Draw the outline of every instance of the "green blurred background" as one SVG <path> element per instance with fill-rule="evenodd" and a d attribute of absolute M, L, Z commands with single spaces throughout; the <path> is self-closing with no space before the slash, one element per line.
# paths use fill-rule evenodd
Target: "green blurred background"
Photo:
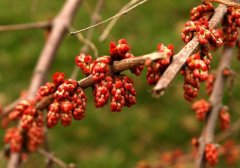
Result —
<path fill-rule="evenodd" d="M 145 77 L 146 69 L 141 76 L 137 78 L 128 72 L 124 72 L 134 78 L 138 95 L 137 98 L 137 104 L 129 109 L 125 108 L 121 113 L 110 113 L 109 106 L 99 109 L 94 108 L 94 104 L 92 98 L 91 89 L 87 89 L 88 97 L 88 105 L 85 119 L 77 122 L 73 121 L 72 125 L 66 128 L 58 126 L 50 130 L 48 134 L 52 150 L 59 157 L 68 163 L 73 162 L 79 167 L 86 168 L 104 167 L 111 168 L 134 167 L 139 160 L 157 161 L 160 157 L 160 153 L 164 151 L 180 148 L 187 153 L 191 150 L 190 142 L 192 137 L 198 136 L 203 125 L 195 120 L 195 116 L 190 107 L 191 104 L 184 100 L 182 87 L 183 83 L 183 79 L 179 74 L 162 98 L 156 99 L 151 96 L 150 91 L 151 87 L 147 85 Z M 140 55 L 153 52 L 160 41 L 166 44 L 171 43 L 175 45 L 175 51 L 177 52 L 185 45 L 181 41 L 180 34 L 185 22 L 189 19 L 189 10 L 200 3 L 200 0 L 149 0 L 148 2 L 140 6 L 121 18 L 112 31 L 108 39 L 104 42 L 99 42 L 98 38 L 106 24 L 96 28 L 94 32 L 93 41 L 97 47 L 100 55 L 108 55 L 108 45 L 110 41 L 116 41 L 121 38 L 126 38 L 131 46 L 133 55 Z M 20 31 L 0 33 L 0 104 L 5 105 L 16 99 L 21 91 L 27 89 L 36 62 L 45 42 L 43 30 L 29 30 L 27 31 Z M 18 1 L 0 0 L 0 25 L 34 22 L 54 18 L 61 8 L 65 0 L 30 0 Z M 49 72 L 49 80 L 51 80 L 51 75 L 56 71 L 61 71 L 70 76 L 74 66 L 74 58 L 78 53 L 83 44 L 74 36 L 66 36 L 60 48 L 57 53 L 57 56 Z M 82 3 L 72 26 L 77 29 L 88 27 L 90 20 L 89 14 L 93 11 L 96 1 L 92 0 L 87 0 Z M 238 107 L 240 95 L 239 87 L 239 81 L 236 80 L 234 89 L 227 91 L 224 101 L 231 107 L 231 111 L 233 118 L 237 118 L 240 112 Z M 103 8 L 100 14 L 103 20 L 115 14 L 128 0 L 106 0 Z M 30 160 L 22 167 L 31 167 L 38 165 L 37 167 L 44 167 L 43 158 L 40 158 L 38 154 L 33 154 Z M 239 70 L 239 64 L 234 57 L 234 68 Z M 218 57 L 220 50 L 214 56 L 215 65 L 218 61 Z M 0 167 L 5 167 L 5 160 L 0 160 Z M 239 139 L 239 133 L 233 135 L 233 139 Z M 3 139 L 3 130 L 0 130 L 0 138 Z M 206 93 L 202 92 L 200 97 L 206 97 Z M 3 142 L 1 141 L 0 148 L 3 149 Z M 81 73 L 77 79 L 84 77 Z"/>

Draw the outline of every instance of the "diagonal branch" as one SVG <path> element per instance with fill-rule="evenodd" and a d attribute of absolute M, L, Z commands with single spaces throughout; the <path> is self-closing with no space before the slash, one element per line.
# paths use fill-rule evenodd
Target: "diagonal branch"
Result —
<path fill-rule="evenodd" d="M 67 1 L 66 1 L 62 9 L 58 15 L 57 15 L 52 24 L 52 30 L 50 35 L 39 57 L 39 59 L 35 68 L 28 92 L 27 98 L 34 98 L 36 94 L 38 89 L 43 83 L 47 74 L 49 68 L 54 58 L 63 38 L 67 31 L 78 8 L 81 1 L 82 0 L 69 0 Z M 20 154 L 18 153 L 12 153 L 9 160 L 8 164 L 8 168 L 16 168 L 20 166 Z"/>
<path fill-rule="evenodd" d="M 45 150 L 41 148 L 38 150 L 38 153 L 44 156 L 50 160 L 51 160 L 59 166 L 59 167 L 64 168 L 72 168 L 76 167 L 72 164 L 68 164 L 63 161 L 57 157 Z"/>
<path fill-rule="evenodd" d="M 199 47 L 199 43 L 197 37 L 194 37 L 180 52 L 173 57 L 173 61 L 165 71 L 162 76 L 159 80 L 155 87 L 153 88 L 153 92 L 157 95 L 162 95 L 166 89 L 175 77 L 176 76 L 178 72 L 185 63 L 188 57 Z M 216 9 L 214 14 L 210 21 L 209 22 L 209 27 L 212 28 L 216 27 L 218 23 L 220 23 L 224 16 L 227 10 L 226 6 L 222 5 L 219 5 Z"/>
<path fill-rule="evenodd" d="M 224 83 L 225 79 L 222 73 L 224 69 L 229 67 L 230 65 L 231 60 L 232 56 L 232 48 L 225 47 L 223 53 L 223 55 L 216 74 L 216 79 L 214 83 L 214 88 L 209 100 L 212 106 L 212 108 L 210 114 L 207 119 L 206 124 L 199 139 L 199 144 L 200 142 L 196 163 L 196 167 L 199 168 L 204 168 L 205 166 L 205 160 L 204 156 L 205 152 L 205 145 L 212 142 L 214 139 L 214 133 L 219 113 L 220 109 L 222 106 L 222 101 L 224 89 Z"/>

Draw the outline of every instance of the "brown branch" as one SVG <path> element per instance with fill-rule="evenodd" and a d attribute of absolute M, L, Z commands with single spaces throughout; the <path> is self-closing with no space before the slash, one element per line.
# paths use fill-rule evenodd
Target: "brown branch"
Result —
<path fill-rule="evenodd" d="M 57 15 L 53 21 L 52 26 L 52 30 L 50 35 L 39 57 L 30 85 L 27 98 L 34 98 L 38 89 L 43 83 L 44 81 L 49 68 L 54 58 L 62 40 L 68 29 L 77 10 L 80 4 L 81 0 L 69 0 L 67 1 L 66 1 L 62 9 L 58 15 Z M 18 153 L 12 153 L 9 160 L 8 164 L 8 168 L 16 168 L 20 166 L 20 154 Z"/>
<path fill-rule="evenodd" d="M 198 151 L 198 154 L 196 162 L 196 167 L 199 168 L 204 168 L 206 163 L 205 162 L 204 153 L 205 155 L 205 145 L 212 142 L 214 139 L 214 133 L 220 109 L 222 106 L 222 101 L 224 89 L 224 83 L 225 79 L 222 73 L 224 69 L 229 67 L 230 65 L 231 60 L 232 56 L 232 48 L 225 47 L 223 53 L 223 55 L 219 64 L 216 75 L 216 79 L 214 83 L 214 88 L 209 100 L 212 106 L 211 112 L 210 113 L 207 119 L 206 124 L 199 139 L 199 143 L 200 143 Z"/>
<path fill-rule="evenodd" d="M 55 156 L 51 153 L 41 148 L 39 148 L 38 150 L 38 154 L 39 153 L 55 163 L 60 167 L 63 168 L 74 168 L 77 167 L 73 164 L 68 164 L 63 161 L 57 157 Z"/>
<path fill-rule="evenodd" d="M 240 4 L 232 0 L 203 0 L 206 2 L 215 2 L 220 3 L 226 5 L 230 7 L 238 8 L 239 9 L 240 8 Z"/>
<path fill-rule="evenodd" d="M 165 71 L 162 76 L 159 80 L 157 84 L 153 89 L 153 92 L 158 96 L 163 94 L 165 90 L 169 85 L 173 79 L 174 79 L 178 72 L 185 63 L 188 57 L 198 48 L 199 44 L 197 37 L 194 37 L 178 54 L 174 55 L 172 63 L 169 66 Z M 226 6 L 222 5 L 219 5 L 216 9 L 214 14 L 210 21 L 209 22 L 209 27 L 212 28 L 216 27 L 218 23 L 220 23 L 224 16 L 227 10 Z"/>
<path fill-rule="evenodd" d="M 52 21 L 39 21 L 41 22 L 30 23 L 22 24 L 8 25 L 4 25 L 0 26 L 0 32 L 13 31 L 22 30 L 37 29 L 41 29 L 50 28 L 52 25 Z"/>

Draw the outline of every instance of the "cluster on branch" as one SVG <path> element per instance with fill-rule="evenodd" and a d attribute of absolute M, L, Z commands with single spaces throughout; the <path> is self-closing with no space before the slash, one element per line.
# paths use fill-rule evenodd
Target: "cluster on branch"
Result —
<path fill-rule="evenodd" d="M 94 60 L 90 55 L 82 53 L 75 57 L 75 62 L 78 67 L 87 77 L 80 81 L 70 79 L 66 79 L 64 73 L 56 72 L 53 76 L 53 82 L 49 82 L 39 88 L 37 95 L 34 99 L 24 99 L 19 102 L 6 118 L 11 121 L 15 120 L 19 121 L 19 126 L 7 129 L 4 139 L 5 143 L 9 145 L 11 152 L 16 152 L 24 154 L 36 151 L 44 140 L 44 125 L 51 128 L 57 125 L 59 121 L 65 127 L 70 125 L 73 119 L 80 120 L 84 118 L 86 112 L 87 98 L 84 92 L 84 88 L 92 87 L 93 96 L 96 108 L 104 107 L 110 100 L 110 108 L 112 112 L 120 112 L 123 107 L 130 107 L 136 103 L 136 91 L 134 87 L 133 80 L 128 76 L 122 73 L 122 71 L 128 69 L 137 76 L 141 75 L 144 65 L 148 68 L 146 76 L 148 84 L 155 85 L 160 81 L 162 76 L 169 67 L 173 66 L 174 54 L 174 45 L 165 46 L 162 44 L 157 45 L 157 51 L 162 57 L 154 60 L 144 57 L 144 61 L 140 60 L 135 64 L 131 65 L 133 60 L 137 59 L 130 51 L 130 47 L 128 43 L 125 39 L 120 39 L 117 44 L 113 42 L 110 43 L 109 52 L 109 56 L 103 56 Z M 213 16 L 215 11 L 214 6 L 210 3 L 206 2 L 194 8 L 190 11 L 191 20 L 186 23 L 182 33 L 182 40 L 186 43 L 190 43 L 195 37 L 200 45 L 186 60 L 180 72 L 184 77 L 184 96 L 186 100 L 193 101 L 198 95 L 200 87 L 200 83 L 206 81 L 206 88 L 208 95 L 212 95 L 214 90 L 217 76 L 210 73 L 210 69 L 212 60 L 212 55 L 210 52 L 222 46 L 237 46 L 239 49 L 240 43 L 237 39 L 238 37 L 238 29 L 240 26 L 240 10 L 236 9 L 232 7 L 228 7 L 227 12 L 222 22 L 222 29 L 217 29 L 210 26 L 210 20 Z M 213 110 L 216 105 L 209 101 L 202 99 L 195 102 L 192 107 L 196 114 L 196 118 L 201 121 L 207 121 Z M 218 146 L 211 141 L 203 145 L 204 159 L 211 165 L 215 165 L 218 160 Z M 229 110 L 223 106 L 217 111 L 222 131 L 230 128 L 230 117 Z M 117 69 L 114 63 L 123 61 L 130 65 L 124 69 Z M 179 151 L 169 157 L 169 162 L 175 162 L 174 158 L 183 155 Z M 230 70 L 226 69 L 219 75 L 227 78 L 231 74 Z M 201 141 L 195 140 L 193 144 L 196 148 L 200 148 Z M 42 111 L 47 109 L 46 119 L 44 119 Z M 84 85 L 81 82 L 89 82 Z"/>

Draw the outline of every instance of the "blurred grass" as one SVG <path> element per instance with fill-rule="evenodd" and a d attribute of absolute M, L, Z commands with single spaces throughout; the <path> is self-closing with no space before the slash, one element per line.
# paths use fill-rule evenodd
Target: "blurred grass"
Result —
<path fill-rule="evenodd" d="M 88 89 L 88 104 L 87 115 L 85 119 L 78 122 L 74 121 L 70 127 L 64 128 L 58 125 L 56 128 L 49 130 L 49 140 L 53 151 L 66 162 L 72 162 L 83 168 L 104 167 L 114 168 L 117 167 L 134 167 L 137 161 L 145 159 L 150 160 L 158 160 L 160 151 L 170 150 L 178 148 L 189 151 L 191 137 L 199 135 L 202 125 L 195 121 L 194 114 L 190 109 L 190 104 L 183 99 L 182 82 L 182 77 L 178 76 L 162 98 L 158 99 L 154 99 L 149 92 L 151 87 L 147 86 L 145 78 L 145 70 L 142 76 L 138 78 L 131 75 L 135 81 L 138 95 L 137 99 L 138 103 L 129 109 L 125 108 L 121 113 L 111 113 L 108 106 L 101 109 L 96 109 L 92 100 L 91 89 Z M 166 44 L 173 43 L 176 47 L 176 53 L 182 48 L 183 44 L 180 39 L 180 35 L 184 22 L 188 20 L 190 9 L 199 3 L 199 1 L 186 0 L 184 1 L 177 0 L 163 1 L 152 0 L 137 8 L 121 18 L 112 31 L 110 36 L 106 42 L 99 42 L 98 38 L 105 25 L 99 27 L 95 30 L 93 41 L 96 45 L 101 56 L 108 54 L 108 45 L 110 41 L 116 41 L 121 38 L 126 38 L 132 46 L 132 52 L 136 55 L 140 55 L 151 52 L 156 48 L 157 43 L 162 42 Z M 44 41 L 44 32 L 41 30 L 31 30 L 27 31 L 21 31 L 0 33 L 0 104 L 4 105 L 17 98 L 20 92 L 28 87 L 32 72 L 40 52 L 43 47 Z M 10 1 L 5 0 L 0 0 L 0 25 L 40 21 L 53 18 L 57 14 L 65 0 L 52 1 L 40 0 Z M 75 37 L 70 36 L 66 36 L 57 54 L 57 56 L 50 70 L 49 77 L 56 71 L 64 71 L 69 77 L 74 66 L 74 58 L 79 52 L 79 50 L 82 45 Z M 75 29 L 79 29 L 87 27 L 89 23 L 89 12 L 93 11 L 95 1 L 89 0 L 83 2 L 73 23 Z M 127 1 L 123 0 L 121 1 L 106 1 L 101 14 L 103 20 L 115 14 Z M 230 95 L 226 94 L 225 102 L 229 103 L 234 116 L 238 116 L 240 112 L 237 101 L 240 97 L 239 91 L 239 87 L 234 87 L 232 91 L 232 99 L 229 100 Z M 24 167 L 31 167 L 36 164 L 43 168 L 43 160 L 35 153 Z M 239 69 L 239 64 L 234 60 L 234 68 Z M 0 134 L 1 140 L 4 134 L 1 129 Z M 235 134 L 233 138 L 239 138 L 239 134 Z M 217 55 L 221 52 L 217 52 L 215 60 L 218 61 Z M 239 86 L 239 81 L 236 81 L 236 86 Z M 0 161 L 0 166 L 5 163 L 4 162 Z M 79 79 L 83 76 L 79 75 Z M 3 144 L 1 141 L 1 149 Z"/>

